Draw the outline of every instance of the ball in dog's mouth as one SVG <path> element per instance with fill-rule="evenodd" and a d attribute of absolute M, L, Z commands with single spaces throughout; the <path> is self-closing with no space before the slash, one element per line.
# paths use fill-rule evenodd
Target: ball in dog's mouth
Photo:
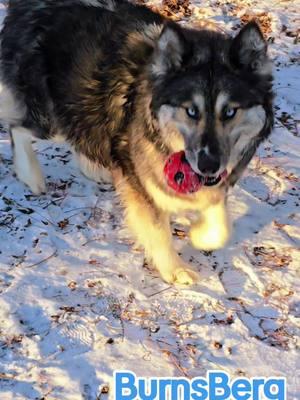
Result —
<path fill-rule="evenodd" d="M 164 174 L 166 178 L 168 185 L 174 190 L 178 193 L 185 194 L 197 192 L 203 186 L 214 186 L 221 182 L 227 176 L 227 172 L 225 169 L 218 177 L 212 176 L 203 176 L 195 172 L 191 167 L 185 156 L 184 150 L 173 154 L 167 159 L 164 169 Z"/>

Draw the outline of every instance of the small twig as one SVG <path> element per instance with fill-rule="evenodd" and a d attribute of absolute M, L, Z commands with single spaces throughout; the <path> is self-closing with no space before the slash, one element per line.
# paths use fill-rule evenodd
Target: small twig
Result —
<path fill-rule="evenodd" d="M 97 207 L 98 204 L 100 200 L 100 197 L 98 197 L 96 201 L 94 206 L 92 207 L 91 208 L 91 213 L 86 222 L 87 223 L 93 219 L 97 218 L 96 217 L 96 212 L 99 208 L 102 212 L 103 210 L 101 208 Z"/>
<path fill-rule="evenodd" d="M 50 201 L 49 201 L 47 205 L 42 207 L 42 209 L 46 210 L 44 209 L 46 209 L 51 205 L 56 205 L 57 202 L 61 200 L 65 200 L 65 198 L 66 198 L 68 194 L 66 192 L 65 195 L 55 199 L 53 199 Z"/>
<path fill-rule="evenodd" d="M 96 212 L 97 211 L 101 211 L 101 212 L 105 211 L 100 207 L 94 206 L 89 206 L 87 207 L 80 207 L 64 211 L 66 213 L 82 210 L 89 210 L 91 213 L 92 214 Z"/>
<path fill-rule="evenodd" d="M 49 391 L 44 394 L 43 395 L 42 399 L 46 400 L 47 396 L 51 394 L 52 393 L 54 389 L 52 388 L 48 390 Z"/>
<path fill-rule="evenodd" d="M 172 287 L 173 289 L 173 286 L 169 286 L 169 287 L 163 289 L 159 291 L 154 293 L 147 296 L 149 298 L 162 293 L 166 291 L 171 289 Z"/>
<path fill-rule="evenodd" d="M 187 321 L 181 322 L 183 323 L 176 324 L 176 327 L 180 327 L 180 326 L 189 324 L 197 321 L 202 320 L 207 316 L 205 315 L 197 318 L 195 318 Z"/>
<path fill-rule="evenodd" d="M 89 240 L 82 244 L 82 246 L 85 246 L 90 243 L 102 240 L 104 239 L 103 237 L 99 237 L 97 238 L 89 239 Z"/>
<path fill-rule="evenodd" d="M 43 223 L 43 220 L 45 220 L 51 225 L 55 227 L 57 225 L 49 219 L 38 212 L 39 211 L 34 210 L 34 212 L 42 218 L 42 221 L 38 221 Z"/>
<path fill-rule="evenodd" d="M 104 234 L 103 236 L 99 236 L 99 237 L 87 240 L 86 242 L 81 245 L 81 246 L 85 246 L 90 243 L 97 242 L 100 240 L 105 240 L 106 236 Z"/>
<path fill-rule="evenodd" d="M 182 367 L 178 358 L 174 353 L 169 350 L 167 350 L 163 349 L 159 344 L 158 346 L 163 354 L 167 356 L 174 365 L 185 377 L 190 378 L 189 374 L 187 372 L 184 367 Z M 158 340 L 157 342 L 159 342 Z"/>
<path fill-rule="evenodd" d="M 280 232 L 284 235 L 291 241 L 295 244 L 298 245 L 299 243 L 299 241 L 291 236 L 286 230 L 285 228 L 285 224 L 282 224 L 282 225 L 276 221 L 273 221 L 273 222 L 275 226 L 278 230 Z"/>
<path fill-rule="evenodd" d="M 69 216 L 68 215 L 68 219 L 69 219 L 76 216 L 81 214 L 80 211 L 79 213 L 75 213 Z"/>
<path fill-rule="evenodd" d="M 296 90 L 298 89 L 291 86 L 280 86 L 279 88 L 279 86 L 275 88 L 275 92 L 276 91 L 280 89 L 289 89 Z"/>
<path fill-rule="evenodd" d="M 66 212 L 64 213 L 75 212 L 73 211 L 84 210 L 90 210 L 94 207 L 92 206 L 88 206 L 86 207 L 80 207 L 64 211 Z"/>
<path fill-rule="evenodd" d="M 53 254 L 52 254 L 46 258 L 34 264 L 28 266 L 24 266 L 24 268 L 31 268 L 39 265 L 47 261 L 53 257 L 55 257 L 57 254 L 57 250 L 55 250 Z"/>
<path fill-rule="evenodd" d="M 11 380 L 16 379 L 16 376 L 11 374 L 1 373 L 0 374 L 0 379 L 7 380 Z"/>

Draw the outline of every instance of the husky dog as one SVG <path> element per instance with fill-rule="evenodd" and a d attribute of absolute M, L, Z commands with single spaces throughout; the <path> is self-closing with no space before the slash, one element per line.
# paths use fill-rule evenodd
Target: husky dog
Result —
<path fill-rule="evenodd" d="M 148 257 L 166 282 L 190 284 L 198 279 L 196 272 L 180 258 L 173 247 L 170 220 L 170 215 L 193 210 L 199 218 L 191 224 L 190 236 L 193 246 L 198 249 L 212 250 L 224 247 L 230 235 L 230 225 L 226 207 L 227 189 L 236 182 L 253 156 L 258 146 L 270 133 L 273 125 L 271 64 L 267 55 L 267 45 L 256 22 L 249 22 L 233 39 L 221 33 L 182 27 L 145 7 L 120 0 L 10 0 L 1 38 L 1 90 L 0 117 L 9 124 L 13 143 L 15 171 L 19 179 L 29 186 L 33 193 L 38 194 L 46 190 L 45 182 L 32 146 L 32 139 L 64 139 L 74 150 L 81 170 L 86 176 L 97 181 L 112 180 L 124 207 L 127 224 Z M 168 186 L 163 172 L 166 161 L 172 153 L 183 151 L 194 172 L 205 177 L 206 184 L 196 193 L 180 194 Z"/>

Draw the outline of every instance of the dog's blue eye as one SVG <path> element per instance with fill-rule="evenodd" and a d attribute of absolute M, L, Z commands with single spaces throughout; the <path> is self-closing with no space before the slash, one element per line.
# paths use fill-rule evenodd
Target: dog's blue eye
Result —
<path fill-rule="evenodd" d="M 200 114 L 198 108 L 196 106 L 192 106 L 187 108 L 186 107 L 186 112 L 189 117 L 193 119 L 199 119 Z"/>
<path fill-rule="evenodd" d="M 226 107 L 225 106 L 223 113 L 224 120 L 225 119 L 231 119 L 236 115 L 237 109 L 238 108 Z"/>

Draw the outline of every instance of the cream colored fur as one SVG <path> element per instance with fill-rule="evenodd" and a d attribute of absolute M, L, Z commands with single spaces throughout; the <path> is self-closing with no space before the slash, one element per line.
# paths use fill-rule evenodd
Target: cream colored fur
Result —
<path fill-rule="evenodd" d="M 4 121 L 9 125 L 17 125 L 24 115 L 25 111 L 23 107 L 17 102 L 11 90 L 7 88 L 7 86 L 0 82 L 0 119 Z"/>
<path fill-rule="evenodd" d="M 227 212 L 224 200 L 222 200 L 214 205 L 212 205 L 203 211 L 200 218 L 198 222 L 194 223 L 191 227 L 190 232 L 190 238 L 192 243 L 195 248 L 208 251 L 219 249 L 225 246 L 229 239 L 230 235 L 230 226 Z"/>
<path fill-rule="evenodd" d="M 145 201 L 144 197 L 135 192 L 122 176 L 120 173 L 114 175 L 115 184 L 118 192 L 125 207 L 125 211 L 126 221 L 131 231 L 136 237 L 138 244 L 142 245 L 145 251 L 147 258 L 150 259 L 164 280 L 169 283 L 184 284 L 191 284 L 197 281 L 199 277 L 197 273 L 179 257 L 174 248 L 172 242 L 172 236 L 170 227 L 169 214 L 160 211 L 154 208 Z"/>
<path fill-rule="evenodd" d="M 97 182 L 109 183 L 112 181 L 112 177 L 110 171 L 107 169 L 91 161 L 85 156 L 83 154 L 79 154 L 75 152 L 74 151 L 75 157 L 81 172 L 88 178 Z"/>
<path fill-rule="evenodd" d="M 23 127 L 15 127 L 11 129 L 12 137 L 14 145 L 14 165 L 16 174 L 20 181 L 26 184 L 31 190 L 34 194 L 38 195 L 46 191 L 46 187 L 43 175 L 38 161 L 36 155 L 32 146 L 32 137 L 31 132 L 27 129 Z"/>

